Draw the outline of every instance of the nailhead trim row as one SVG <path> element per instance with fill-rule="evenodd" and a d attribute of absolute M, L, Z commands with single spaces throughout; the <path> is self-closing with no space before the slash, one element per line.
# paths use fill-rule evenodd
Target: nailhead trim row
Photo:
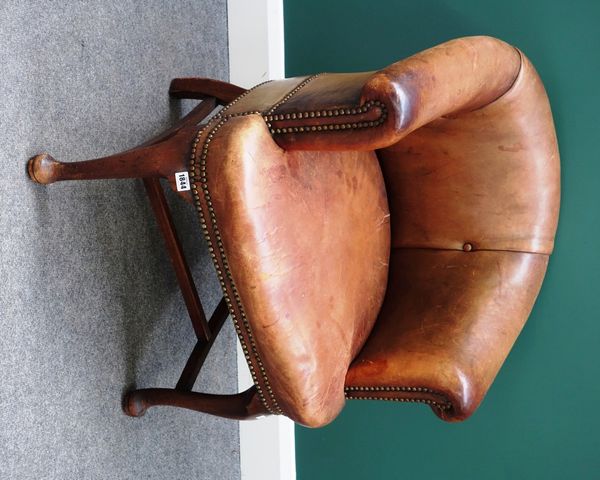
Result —
<path fill-rule="evenodd" d="M 391 391 L 414 392 L 422 392 L 440 395 L 436 392 L 430 389 L 422 387 L 401 387 L 393 386 L 395 387 L 385 386 L 370 387 L 356 386 L 345 387 L 345 392 L 360 391 Z"/>
<path fill-rule="evenodd" d="M 353 108 L 342 108 L 281 114 L 268 114 L 263 117 L 272 134 L 313 132 L 320 131 L 333 131 L 351 129 L 357 129 L 375 127 L 381 125 L 387 119 L 387 111 L 385 106 L 382 102 L 375 100 L 371 100 L 361 106 Z M 324 124 L 320 125 L 308 125 L 278 128 L 271 123 L 273 122 L 308 118 L 335 117 L 353 115 L 360 115 L 365 113 L 374 108 L 379 108 L 381 112 L 380 116 L 376 120 L 370 121 Z"/>
<path fill-rule="evenodd" d="M 274 395 L 263 364 L 258 353 L 251 329 L 243 308 L 240 297 L 234 282 L 226 256 L 207 182 L 206 161 L 209 151 L 209 145 L 217 132 L 230 118 L 261 113 L 255 111 L 224 115 L 232 106 L 255 89 L 267 82 L 265 82 L 247 91 L 224 108 L 203 128 L 198 131 L 192 146 L 192 153 L 189 167 L 192 190 L 203 233 L 209 245 L 208 249 L 214 264 L 223 293 L 246 359 L 261 402 L 271 413 L 278 414 L 282 412 Z M 260 384 L 254 363 L 256 363 L 269 398 L 269 402 Z M 203 194 L 207 212 L 205 213 L 200 202 L 198 183 Z M 225 279 L 227 280 L 239 314 L 239 318 L 235 310 Z M 201 149 L 197 149 L 202 135 L 208 131 Z M 208 227 L 206 217 L 210 217 L 210 223 L 214 236 L 214 240 L 211 236 Z M 223 267 L 223 270 L 219 264 L 219 258 Z"/>
<path fill-rule="evenodd" d="M 231 273 L 218 226 L 207 182 L 206 163 L 210 143 L 220 128 L 231 118 L 256 114 L 262 115 L 271 133 L 288 133 L 366 128 L 378 126 L 385 121 L 387 114 L 384 105 L 378 101 L 370 101 L 362 106 L 354 108 L 301 112 L 293 114 L 277 115 L 272 113 L 287 101 L 307 84 L 322 74 L 318 74 L 307 78 L 289 92 L 266 113 L 255 111 L 225 114 L 230 108 L 257 88 L 269 82 L 264 82 L 248 90 L 226 106 L 205 126 L 198 131 L 193 143 L 189 168 L 192 192 L 204 236 L 209 246 L 208 249 L 214 264 L 224 296 L 261 402 L 271 413 L 282 414 L 281 408 L 277 402 L 260 356 Z M 280 129 L 272 128 L 270 121 L 285 120 L 299 118 L 334 117 L 342 115 L 359 115 L 368 112 L 372 108 L 380 108 L 382 112 L 379 118 L 375 121 L 284 128 Z M 269 398 L 269 402 L 259 382 L 254 362 L 256 363 Z M 200 200 L 198 183 L 206 205 L 206 214 Z M 239 315 L 239 319 L 228 290 L 228 284 L 234 299 Z M 201 149 L 198 148 L 201 137 L 208 131 Z M 435 401 L 408 399 L 407 401 L 420 401 L 437 405 Z M 209 217 L 214 239 L 210 234 L 206 217 Z M 347 392 L 354 387 L 348 387 Z M 220 259 L 223 269 L 219 264 Z M 240 323 L 244 328 L 243 332 Z M 398 401 L 402 399 L 392 399 Z"/>
<path fill-rule="evenodd" d="M 397 402 L 408 403 L 421 403 L 430 405 L 441 410 L 450 410 L 452 405 L 446 404 L 441 404 L 435 401 L 427 399 L 411 398 L 384 397 L 370 396 L 352 396 L 346 395 L 346 398 L 352 400 L 377 400 Z"/>
<path fill-rule="evenodd" d="M 424 403 L 435 407 L 441 410 L 450 410 L 452 406 L 450 402 L 442 403 L 433 400 L 421 398 L 401 397 L 386 397 L 374 395 L 364 396 L 363 397 L 362 392 L 405 392 L 427 393 L 442 396 L 442 395 L 430 389 L 422 387 L 395 387 L 384 386 L 380 387 L 345 387 L 345 395 L 347 399 L 368 400 L 378 400 L 402 402 Z M 361 392 L 357 394 L 356 392 Z"/>

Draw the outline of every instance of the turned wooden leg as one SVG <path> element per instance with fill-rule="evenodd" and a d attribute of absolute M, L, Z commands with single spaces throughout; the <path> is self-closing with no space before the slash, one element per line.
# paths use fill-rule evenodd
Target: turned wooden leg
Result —
<path fill-rule="evenodd" d="M 143 416 L 147 409 L 154 406 L 170 406 L 179 407 L 237 420 L 251 419 L 268 413 L 260 401 L 255 385 L 244 392 L 230 395 L 221 395 L 181 391 L 173 389 L 155 388 L 135 390 L 125 396 L 123 402 L 123 409 L 128 416 L 138 417 Z"/>
<path fill-rule="evenodd" d="M 190 146 L 198 129 L 198 123 L 209 115 L 217 105 L 214 99 L 207 99 L 194 108 L 190 113 L 177 122 L 174 126 L 152 139 L 133 149 L 106 157 L 85 161 L 64 163 L 56 160 L 48 152 L 37 155 L 29 160 L 27 167 L 30 178 L 36 183 L 47 184 L 65 180 L 81 180 L 155 177 L 160 176 L 169 178 L 177 172 L 187 170 L 187 165 Z"/>
<path fill-rule="evenodd" d="M 169 94 L 174 98 L 201 99 L 207 97 L 213 97 L 219 100 L 220 103 L 227 104 L 246 92 L 246 89 L 229 83 L 207 78 L 193 77 L 186 78 L 177 78 L 172 80 L 169 90 Z"/>
<path fill-rule="evenodd" d="M 72 180 L 135 178 L 158 176 L 169 176 L 177 171 L 185 170 L 190 146 L 197 128 L 183 128 L 168 139 L 159 143 L 133 149 L 128 151 L 105 157 L 91 160 L 76 162 L 59 162 L 46 152 L 30 159 L 27 166 L 29 175 L 34 182 L 42 184 L 49 184 L 57 181 Z"/>

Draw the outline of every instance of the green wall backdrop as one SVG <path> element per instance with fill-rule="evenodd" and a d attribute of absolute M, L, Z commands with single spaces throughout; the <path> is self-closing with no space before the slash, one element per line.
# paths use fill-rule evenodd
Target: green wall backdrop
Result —
<path fill-rule="evenodd" d="M 346 0 L 285 0 L 285 13 L 287 77 L 323 71 L 356 71 L 376 69 L 451 38 L 480 34 L 493 35 L 520 47 L 534 63 L 546 85 L 553 108 L 562 159 L 562 204 L 557 242 L 544 285 L 530 319 L 482 406 L 469 421 L 459 424 L 444 424 L 425 406 L 379 402 L 351 401 L 337 420 L 323 429 L 311 430 L 300 427 L 296 430 L 298 476 L 299 480 L 332 479 L 435 478 L 454 479 L 600 479 L 600 417 L 596 410 L 600 402 L 600 173 L 599 143 L 600 137 L 600 1 L 507 0 L 501 1 L 470 0 L 370 1 Z"/>

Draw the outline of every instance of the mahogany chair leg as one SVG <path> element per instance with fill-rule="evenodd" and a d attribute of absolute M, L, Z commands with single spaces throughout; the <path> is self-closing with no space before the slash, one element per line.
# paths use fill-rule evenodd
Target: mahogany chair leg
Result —
<path fill-rule="evenodd" d="M 201 393 L 160 388 L 141 389 L 130 392 L 124 397 L 123 404 L 124 411 L 128 416 L 139 417 L 144 415 L 148 408 L 155 406 L 170 406 L 184 408 L 227 418 L 240 420 L 249 419 L 268 414 L 258 396 L 256 387 L 252 386 L 247 390 L 238 394 L 224 395 Z"/>
<path fill-rule="evenodd" d="M 177 171 L 186 170 L 186 163 L 189 149 L 198 128 L 184 127 L 167 140 L 151 145 L 135 148 L 128 151 L 105 157 L 91 160 L 75 162 L 59 162 L 46 152 L 30 159 L 27 167 L 30 178 L 36 183 L 47 184 L 67 180 L 79 180 L 137 178 L 156 176 L 170 177 Z"/>
<path fill-rule="evenodd" d="M 145 389 L 130 391 L 124 398 L 124 412 L 131 416 L 141 416 L 150 406 L 167 405 L 191 409 L 215 415 L 239 419 L 251 418 L 259 414 L 266 414 L 261 402 L 255 400 L 256 393 L 255 389 L 235 395 L 215 395 L 191 392 L 203 364 L 214 342 L 229 314 L 225 298 L 222 299 L 207 322 L 194 282 L 177 234 L 163 190 L 158 178 L 145 178 L 144 183 L 156 218 L 161 231 L 184 298 L 197 339 L 197 342 L 174 389 Z"/>
<path fill-rule="evenodd" d="M 172 80 L 169 90 L 169 94 L 173 97 L 177 98 L 196 99 L 200 99 L 208 97 L 213 97 L 219 100 L 220 104 L 227 104 L 234 100 L 241 95 L 246 92 L 246 89 L 232 84 L 212 79 L 196 77 L 188 77 L 186 78 L 176 78 Z"/>
<path fill-rule="evenodd" d="M 137 417 L 143 415 L 148 408 L 159 405 L 180 407 L 234 419 L 247 419 L 268 413 L 260 400 L 255 386 L 240 394 L 220 395 L 192 392 L 193 385 L 216 337 L 228 316 L 227 304 L 223 298 L 208 322 L 206 318 L 186 260 L 176 233 L 158 176 L 172 179 L 175 172 L 186 171 L 192 142 L 198 130 L 198 124 L 216 108 L 216 100 L 227 104 L 246 90 L 224 82 L 195 78 L 191 79 L 175 79 L 171 85 L 171 96 L 182 98 L 199 98 L 206 99 L 172 127 L 154 138 L 130 150 L 106 157 L 84 161 L 62 163 L 45 152 L 30 159 L 27 166 L 30 178 L 36 183 L 45 184 L 66 180 L 114 179 L 121 178 L 143 178 L 152 207 L 165 240 L 197 338 L 197 343 L 187 362 L 175 389 L 154 388 L 134 390 L 126 394 L 123 401 L 123 408 L 126 414 Z"/>
<path fill-rule="evenodd" d="M 175 389 L 159 388 L 138 389 L 128 392 L 123 399 L 123 409 L 126 414 L 133 417 L 142 417 L 147 409 L 154 406 L 168 406 L 184 408 L 227 418 L 241 420 L 250 419 L 269 414 L 260 400 L 255 386 L 241 393 L 228 395 L 222 395 L 193 392 L 191 390 L 207 355 L 228 314 L 227 306 L 224 298 L 216 308 L 209 322 L 211 334 L 209 339 L 199 338 L 197 343 L 183 371 Z"/>
<path fill-rule="evenodd" d="M 190 146 L 198 129 L 198 123 L 205 118 L 214 110 L 216 103 L 214 98 L 210 98 L 200 104 L 173 126 L 158 136 L 130 150 L 113 155 L 96 159 L 76 162 L 60 162 L 47 153 L 36 155 L 29 160 L 27 167 L 30 178 L 36 183 L 49 184 L 57 181 L 130 178 L 139 178 L 157 176 L 169 178 L 177 172 L 187 170 L 187 164 Z"/>

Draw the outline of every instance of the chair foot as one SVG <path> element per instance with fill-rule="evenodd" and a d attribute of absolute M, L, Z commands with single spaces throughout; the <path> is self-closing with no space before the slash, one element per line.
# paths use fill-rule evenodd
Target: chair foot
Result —
<path fill-rule="evenodd" d="M 135 394 L 139 391 L 136 390 L 128 393 L 123 397 L 122 406 L 123 412 L 127 415 L 133 417 L 140 417 L 145 414 L 147 409 L 144 405 L 140 396 Z"/>
<path fill-rule="evenodd" d="M 62 164 L 56 160 L 50 155 L 46 153 L 43 153 L 30 158 L 27 164 L 27 169 L 30 179 L 36 183 L 46 185 L 55 182 L 60 176 L 59 172 Z"/>

